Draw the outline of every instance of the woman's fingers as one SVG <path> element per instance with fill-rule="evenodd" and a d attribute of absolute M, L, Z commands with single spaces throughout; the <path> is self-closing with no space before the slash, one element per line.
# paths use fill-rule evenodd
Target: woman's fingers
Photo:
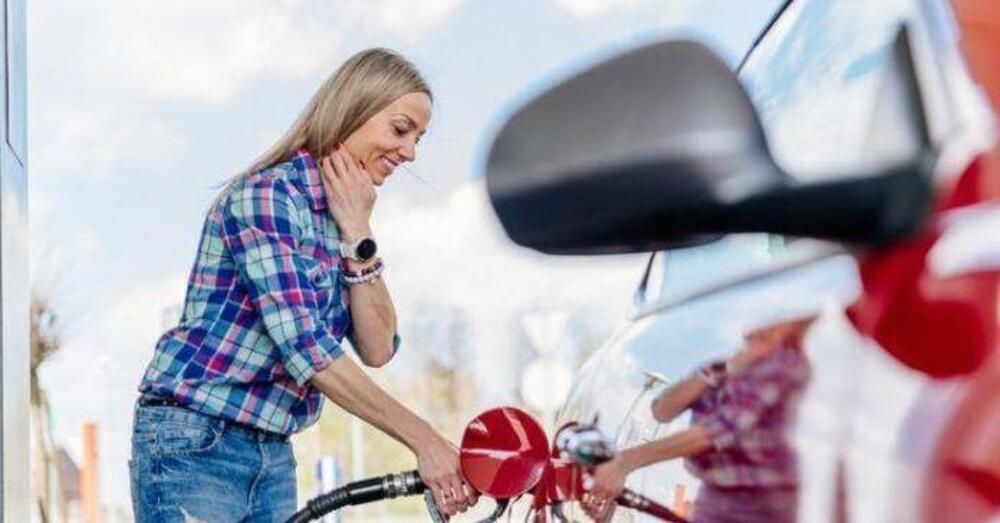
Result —
<path fill-rule="evenodd" d="M 337 177 L 346 181 L 350 175 L 348 165 L 342 148 L 333 152 L 330 157 L 332 163 Z"/>
<path fill-rule="evenodd" d="M 361 170 L 358 162 L 351 153 L 346 150 L 342 145 L 337 151 L 339 153 L 343 156 L 346 165 L 348 169 L 348 175 L 353 178 L 358 178 Z"/>
<path fill-rule="evenodd" d="M 470 507 L 474 506 L 478 503 L 479 497 L 479 492 L 466 481 L 463 482 L 463 487 L 466 491 L 467 497 L 469 500 Z"/>
<path fill-rule="evenodd" d="M 614 512 L 616 505 L 613 500 L 608 500 L 602 507 L 602 512 L 598 515 L 599 519 L 597 520 L 604 522 L 610 520 Z"/>
<path fill-rule="evenodd" d="M 445 509 L 449 515 L 453 515 L 464 510 L 463 505 L 465 504 L 464 493 L 461 489 L 459 484 L 453 475 L 449 475 L 443 479 L 440 485 L 442 493 L 442 497 L 445 501 L 446 506 Z"/>
<path fill-rule="evenodd" d="M 614 499 L 611 496 L 607 491 L 603 490 L 598 493 L 595 509 L 595 521 L 603 522 L 608 520 L 615 505 Z"/>
<path fill-rule="evenodd" d="M 436 483 L 431 489 L 436 504 L 438 508 L 444 515 L 449 516 L 453 513 L 452 503 L 450 499 L 450 496 L 446 491 L 442 483 Z"/>
<path fill-rule="evenodd" d="M 472 499 L 465 483 L 459 474 L 452 478 L 451 486 L 456 497 L 456 508 L 458 512 L 465 512 L 472 504 Z"/>
<path fill-rule="evenodd" d="M 333 154 L 341 157 L 344 160 L 345 170 L 339 173 L 343 178 L 360 183 L 366 182 L 370 183 L 370 179 L 365 171 L 363 163 L 357 160 L 341 143 Z"/>
<path fill-rule="evenodd" d="M 341 194 L 343 183 L 337 175 L 332 161 L 329 156 L 321 158 L 319 163 L 322 174 L 319 178 L 323 184 L 323 188 L 326 192 L 328 201 L 331 196 Z"/>
<path fill-rule="evenodd" d="M 325 182 L 335 182 L 338 178 L 334 165 L 330 156 L 327 156 L 320 159 L 321 176 L 321 180 Z"/>
<path fill-rule="evenodd" d="M 337 168 L 332 156 L 327 159 L 328 172 L 331 173 L 320 177 L 324 183 L 324 187 L 332 191 L 331 195 L 342 199 L 343 195 L 349 192 L 349 187 L 346 181 L 342 175 L 338 174 Z"/>
<path fill-rule="evenodd" d="M 321 158 L 319 163 L 322 176 L 320 177 L 325 180 L 328 179 L 332 179 L 336 177 L 336 174 L 332 164 L 330 156 L 325 156 Z"/>
<path fill-rule="evenodd" d="M 465 487 L 460 477 L 455 475 L 449 475 L 439 482 L 436 489 L 436 498 L 439 508 L 446 514 L 451 516 L 466 510 L 471 506 L 468 492 Z"/>
<path fill-rule="evenodd" d="M 581 504 L 586 514 L 595 521 L 599 522 L 606 521 L 612 512 L 615 506 L 614 500 L 610 497 L 606 491 L 601 490 L 595 489 L 585 494 L 581 500 Z"/>
<path fill-rule="evenodd" d="M 321 181 L 326 189 L 329 189 L 331 186 L 330 182 L 337 177 L 336 175 L 329 157 L 321 157 L 319 164 L 321 176 L 320 177 Z"/>
<path fill-rule="evenodd" d="M 342 146 L 331 154 L 331 157 L 337 172 L 337 176 L 344 185 L 345 190 L 352 193 L 363 195 L 368 206 L 373 205 L 376 198 L 376 192 L 370 176 L 361 167 L 359 162 Z"/>
<path fill-rule="evenodd" d="M 457 449 L 449 442 L 443 438 L 436 438 L 426 445 L 422 445 L 417 451 L 418 469 L 422 477 L 431 490 L 436 504 L 443 514 L 450 516 L 466 510 L 475 499 L 474 492 L 465 482 L 461 472 L 460 462 Z"/>
<path fill-rule="evenodd" d="M 596 520 L 599 514 L 598 507 L 598 503 L 596 497 L 591 493 L 586 493 L 581 501 L 584 511 L 590 519 Z"/>

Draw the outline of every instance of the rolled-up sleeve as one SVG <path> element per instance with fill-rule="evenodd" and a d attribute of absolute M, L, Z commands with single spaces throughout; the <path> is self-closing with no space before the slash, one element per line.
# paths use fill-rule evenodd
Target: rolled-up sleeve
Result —
<path fill-rule="evenodd" d="M 300 253 L 298 246 L 302 224 L 285 182 L 278 177 L 246 181 L 228 195 L 222 211 L 223 242 L 233 257 L 240 276 L 246 283 L 250 299 L 261 315 L 266 331 L 280 351 L 285 368 L 291 377 L 301 386 L 343 353 L 341 346 L 320 314 L 316 301 L 316 294 L 305 269 L 313 262 Z"/>

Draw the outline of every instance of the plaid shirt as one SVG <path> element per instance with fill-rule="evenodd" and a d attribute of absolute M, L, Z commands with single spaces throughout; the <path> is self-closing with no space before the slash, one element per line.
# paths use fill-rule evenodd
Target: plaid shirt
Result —
<path fill-rule="evenodd" d="M 318 168 L 311 155 L 301 150 L 290 161 L 244 177 L 228 190 L 208 212 L 187 290 L 184 309 L 179 325 L 162 335 L 139 387 L 139 392 L 170 398 L 193 410 L 272 432 L 289 434 L 301 431 L 319 418 L 323 395 L 307 381 L 342 354 L 341 344 L 345 335 L 353 342 L 348 290 L 340 280 L 339 236 L 336 224 L 329 215 Z"/>
<path fill-rule="evenodd" d="M 687 470 L 706 483 L 718 487 L 794 487 L 799 483 L 795 453 L 788 440 L 790 427 L 798 397 L 809 381 L 810 373 L 807 359 L 799 348 L 785 347 L 757 361 L 739 373 L 729 375 L 719 387 L 706 391 L 692 406 L 691 423 L 706 428 L 715 448 L 684 460 Z"/>

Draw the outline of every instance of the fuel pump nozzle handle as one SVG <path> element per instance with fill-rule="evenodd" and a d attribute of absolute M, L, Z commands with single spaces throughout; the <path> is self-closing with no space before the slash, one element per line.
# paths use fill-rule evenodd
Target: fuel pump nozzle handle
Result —
<path fill-rule="evenodd" d="M 305 508 L 291 517 L 287 523 L 303 523 L 315 520 L 333 511 L 346 506 L 357 505 L 404 496 L 421 494 L 427 489 L 416 470 L 361 480 L 353 482 L 310 500 Z"/>

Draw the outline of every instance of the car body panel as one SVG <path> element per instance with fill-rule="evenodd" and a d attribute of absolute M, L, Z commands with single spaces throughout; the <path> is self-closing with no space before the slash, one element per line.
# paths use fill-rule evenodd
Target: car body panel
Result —
<path fill-rule="evenodd" d="M 972 396 L 1000 377 L 996 351 L 980 373 L 940 379 L 909 367 L 860 331 L 849 307 L 872 289 L 863 287 L 856 258 L 831 245 L 742 237 L 745 249 L 712 245 L 656 255 L 637 295 L 637 307 L 631 321 L 583 365 L 561 414 L 561 422 L 599 417 L 601 428 L 625 448 L 687 427 L 687 416 L 665 425 L 652 420 L 649 404 L 665 384 L 646 377 L 650 371 L 673 381 L 685 377 L 703 363 L 738 349 L 742 335 L 750 329 L 810 311 L 819 316 L 803 342 L 815 376 L 802 400 L 792 439 L 799 453 L 802 488 L 801 521 L 936 521 L 958 505 L 927 493 L 959 491 L 951 499 L 965 499 L 970 522 L 989 516 L 990 469 L 969 466 L 964 486 L 957 486 L 949 459 L 975 464 L 990 460 L 1000 470 L 1000 445 L 982 443 L 996 431 L 970 420 L 984 417 Z M 827 2 L 820 0 L 798 0 L 790 6 L 747 60 L 740 76 L 758 110 L 774 156 L 787 171 L 806 181 L 837 176 L 905 158 L 914 151 L 912 121 L 897 114 L 887 73 L 894 33 L 905 23 L 914 35 L 916 64 L 927 117 L 927 133 L 939 154 L 935 181 L 943 193 L 976 164 L 976 158 L 993 144 L 992 114 L 967 71 L 958 49 L 958 31 L 944 1 Z M 1000 220 L 1000 212 L 993 203 L 934 216 L 932 223 L 942 237 L 929 252 L 926 273 L 934 273 L 945 290 L 962 294 L 960 278 L 976 274 L 970 293 L 995 293 L 1000 241 L 988 239 Z M 698 483 L 675 461 L 645 468 L 630 475 L 627 486 L 672 505 L 678 484 L 693 494 Z M 639 515 L 620 511 L 615 520 L 643 520 Z M 994 333 L 1000 318 L 993 317 L 986 327 Z"/>

